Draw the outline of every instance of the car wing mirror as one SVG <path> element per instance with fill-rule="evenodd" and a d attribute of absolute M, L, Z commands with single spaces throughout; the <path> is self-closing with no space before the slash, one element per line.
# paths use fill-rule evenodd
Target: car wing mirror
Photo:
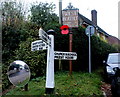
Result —
<path fill-rule="evenodd" d="M 106 62 L 107 61 L 103 60 L 103 64 L 106 64 Z"/>
<path fill-rule="evenodd" d="M 105 60 L 103 60 L 103 64 L 107 66 L 109 66 Z"/>

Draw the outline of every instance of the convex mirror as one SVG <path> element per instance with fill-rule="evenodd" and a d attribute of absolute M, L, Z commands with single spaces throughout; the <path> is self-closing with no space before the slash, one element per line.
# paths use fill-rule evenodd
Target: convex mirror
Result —
<path fill-rule="evenodd" d="M 28 65 L 24 62 L 20 60 L 15 60 L 17 61 L 12 62 L 9 67 L 8 69 L 7 76 L 8 74 L 8 78 L 13 85 L 20 87 L 22 87 L 26 85 L 30 79 L 30 70 Z"/>

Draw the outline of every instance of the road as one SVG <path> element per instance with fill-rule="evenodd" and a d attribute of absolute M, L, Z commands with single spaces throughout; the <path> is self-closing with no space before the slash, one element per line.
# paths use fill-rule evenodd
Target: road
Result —
<path fill-rule="evenodd" d="M 14 73 L 9 76 L 9 79 L 11 83 L 17 86 L 17 85 L 25 80 L 27 79 L 25 78 L 30 78 L 30 72 L 25 71 L 25 69 L 23 69 L 18 72 Z"/>

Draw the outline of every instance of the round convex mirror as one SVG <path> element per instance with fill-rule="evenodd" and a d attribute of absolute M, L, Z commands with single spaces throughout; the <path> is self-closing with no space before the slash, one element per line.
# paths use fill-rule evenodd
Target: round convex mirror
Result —
<path fill-rule="evenodd" d="M 22 87 L 26 85 L 30 79 L 30 71 L 29 67 L 25 62 L 18 60 L 17 60 L 12 63 L 10 65 L 8 69 L 8 73 L 7 71 L 8 77 L 9 79 L 12 84 L 19 87 Z"/>

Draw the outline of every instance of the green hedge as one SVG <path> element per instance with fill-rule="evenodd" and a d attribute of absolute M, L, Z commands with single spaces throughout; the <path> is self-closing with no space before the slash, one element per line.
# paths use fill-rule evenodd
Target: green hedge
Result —
<path fill-rule="evenodd" d="M 45 51 L 36 51 L 32 52 L 31 49 L 31 43 L 36 40 L 38 40 L 40 39 L 36 37 L 36 38 L 32 36 L 37 36 L 38 34 L 38 27 L 35 28 L 37 29 L 31 30 L 33 29 L 29 30 L 29 35 L 27 39 L 19 44 L 19 48 L 14 52 L 15 54 L 12 59 L 9 60 L 8 63 L 12 62 L 15 60 L 21 60 L 27 63 L 30 68 L 31 72 L 31 78 L 38 77 L 46 74 L 46 72 L 47 52 Z M 72 30 L 73 34 L 73 52 L 76 52 L 77 54 L 77 60 L 75 61 L 73 61 L 73 71 L 88 71 L 88 36 L 85 35 L 85 29 L 81 27 L 77 28 L 79 29 L 74 29 Z M 91 37 L 92 61 L 92 70 L 97 69 L 97 67 L 103 66 L 102 65 L 102 61 L 107 58 L 108 53 L 112 52 L 116 52 L 116 49 L 111 46 L 108 44 L 102 41 L 96 36 L 95 35 Z M 69 51 L 69 34 L 67 35 L 62 35 L 60 32 L 60 28 L 59 30 L 60 25 L 56 23 L 57 24 L 50 24 L 46 25 L 45 31 L 49 30 L 50 29 L 54 29 L 55 31 L 55 51 Z M 69 70 L 69 62 L 67 59 L 66 61 L 62 61 L 63 70 Z M 58 66 L 59 61 L 57 60 L 55 60 L 55 71 L 59 70 L 59 64 Z M 8 83 L 6 82 L 5 86 L 7 86 Z"/>

